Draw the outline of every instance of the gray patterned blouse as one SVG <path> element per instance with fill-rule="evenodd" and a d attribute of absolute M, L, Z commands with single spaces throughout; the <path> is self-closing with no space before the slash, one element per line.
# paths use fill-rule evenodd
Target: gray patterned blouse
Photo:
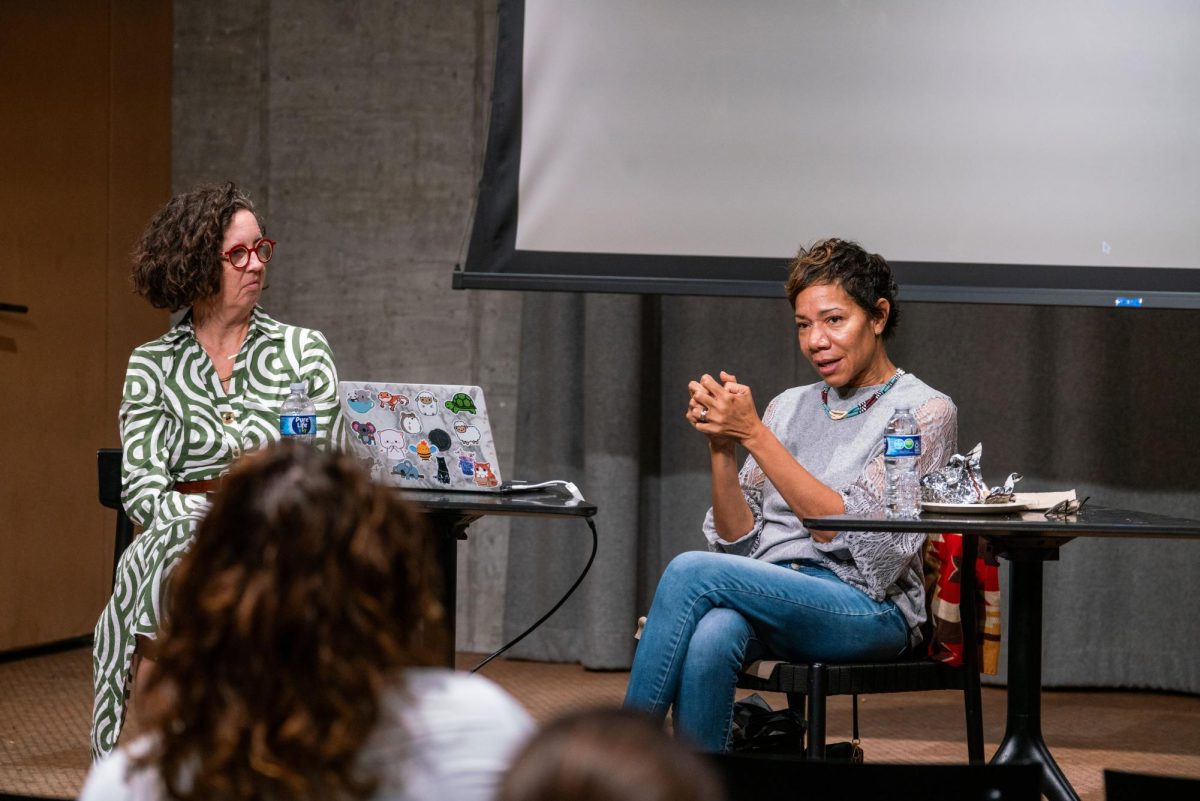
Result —
<path fill-rule="evenodd" d="M 897 406 L 910 406 L 922 431 L 922 453 L 917 463 L 920 476 L 944 465 L 956 449 L 957 411 L 951 399 L 907 373 L 864 414 L 834 421 L 825 414 L 821 400 L 822 383 L 789 389 L 771 401 L 762 420 L 801 465 L 815 477 L 841 494 L 848 514 L 880 513 L 884 507 L 885 476 L 883 453 L 883 429 Z M 755 518 L 753 528 L 734 542 L 724 541 L 716 532 L 710 508 L 703 527 L 710 549 L 778 563 L 807 560 L 820 564 L 876 600 L 891 599 L 908 621 L 912 644 L 920 642 L 919 626 L 926 620 L 921 549 L 926 535 L 877 532 L 841 532 L 829 543 L 816 542 L 759 467 L 753 457 L 748 457 L 739 474 L 742 490 Z M 873 394 L 879 385 L 830 392 L 829 405 L 834 408 L 849 408 Z"/>

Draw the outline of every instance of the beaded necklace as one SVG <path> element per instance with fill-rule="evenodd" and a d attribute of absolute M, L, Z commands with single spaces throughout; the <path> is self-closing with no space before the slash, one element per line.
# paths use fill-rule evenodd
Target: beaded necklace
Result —
<path fill-rule="evenodd" d="M 899 367 L 894 375 L 868 398 L 848 410 L 838 409 L 831 409 L 828 403 L 828 399 L 830 388 L 827 383 L 823 388 L 821 394 L 823 408 L 829 419 L 836 421 L 854 417 L 863 413 L 873 406 L 879 398 L 886 394 L 906 372 Z"/>

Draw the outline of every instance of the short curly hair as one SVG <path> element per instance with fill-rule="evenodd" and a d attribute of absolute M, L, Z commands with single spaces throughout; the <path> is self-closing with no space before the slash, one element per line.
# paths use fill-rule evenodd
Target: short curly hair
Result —
<path fill-rule="evenodd" d="M 811 286 L 829 284 L 839 285 L 870 317 L 877 320 L 882 316 L 877 304 L 879 299 L 887 299 L 890 308 L 882 335 L 885 339 L 891 337 L 899 323 L 898 288 L 890 266 L 883 257 L 868 252 L 857 243 L 834 238 L 817 241 L 808 248 L 801 247 L 790 264 L 789 276 L 785 284 L 789 304 L 794 307 L 797 296 Z"/>
<path fill-rule="evenodd" d="M 380 716 L 381 696 L 388 687 L 404 690 L 404 669 L 436 665 L 446 643 L 445 611 L 439 599 L 439 581 L 422 516 L 389 488 L 373 482 L 355 456 L 344 452 L 324 452 L 311 444 L 284 440 L 243 458 L 232 468 L 196 531 L 194 545 L 169 577 L 165 622 L 158 642 L 156 667 L 145 690 L 148 730 L 156 733 L 155 746 L 135 763 L 157 768 L 170 799 L 241 801 L 276 798 L 310 801 L 363 798 L 379 780 L 358 770 L 357 757 Z"/>
<path fill-rule="evenodd" d="M 203 185 L 175 196 L 151 219 L 134 250 L 132 280 L 134 291 L 145 298 L 155 307 L 176 311 L 219 293 L 222 270 L 220 248 L 226 229 L 237 212 L 243 209 L 253 212 L 264 235 L 266 227 L 249 198 L 230 181 L 221 186 Z"/>

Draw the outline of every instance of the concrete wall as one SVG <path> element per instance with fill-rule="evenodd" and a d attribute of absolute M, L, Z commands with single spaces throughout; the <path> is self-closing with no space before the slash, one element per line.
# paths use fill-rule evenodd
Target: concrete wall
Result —
<path fill-rule="evenodd" d="M 233 180 L 247 190 L 263 212 L 270 235 L 279 242 L 263 304 L 278 320 L 323 330 L 332 344 L 341 378 L 480 384 L 486 391 L 503 464 L 512 465 L 521 294 L 451 290 L 451 270 L 464 259 L 484 143 L 495 36 L 495 0 L 331 2 L 327 0 L 175 2 L 172 185 L 177 192 L 202 182 Z M 500 645 L 508 526 L 494 518 L 476 523 L 460 552 L 459 649 L 482 650 Z"/>

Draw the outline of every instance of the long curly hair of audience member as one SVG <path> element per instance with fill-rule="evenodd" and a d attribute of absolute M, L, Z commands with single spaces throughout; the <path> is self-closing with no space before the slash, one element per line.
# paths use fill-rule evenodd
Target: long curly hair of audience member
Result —
<path fill-rule="evenodd" d="M 614 708 L 598 708 L 569 714 L 544 726 L 518 754 L 502 782 L 496 801 L 723 801 L 726 797 L 720 776 L 703 758 L 663 731 L 661 724 L 640 712 Z"/>
<path fill-rule="evenodd" d="M 134 291 L 144 297 L 155 307 L 175 311 L 218 294 L 222 272 L 221 249 L 225 231 L 237 211 L 244 209 L 253 212 L 264 235 L 265 227 L 249 198 L 231 182 L 220 186 L 204 185 L 175 196 L 151 219 L 134 250 L 132 280 Z"/>
<path fill-rule="evenodd" d="M 194 545 L 169 579 L 166 622 L 158 643 L 156 669 L 148 682 L 146 707 L 153 745 L 137 764 L 157 766 L 170 797 L 195 801 L 305 800 L 365 797 L 377 783 L 355 771 L 356 757 L 378 719 L 382 689 L 403 686 L 402 669 L 436 664 L 445 640 L 444 612 L 437 598 L 437 576 L 420 517 L 386 488 L 373 483 L 353 455 L 324 452 L 309 444 L 285 441 L 243 458 L 231 471 L 196 533 Z"/>
<path fill-rule="evenodd" d="M 791 262 L 785 287 L 789 303 L 794 307 L 797 295 L 812 285 L 837 284 L 874 320 L 882 316 L 876 301 L 886 299 L 890 307 L 882 336 L 886 339 L 893 335 L 899 323 L 898 287 L 889 264 L 882 256 L 868 252 L 855 242 L 830 237 L 800 249 Z"/>

